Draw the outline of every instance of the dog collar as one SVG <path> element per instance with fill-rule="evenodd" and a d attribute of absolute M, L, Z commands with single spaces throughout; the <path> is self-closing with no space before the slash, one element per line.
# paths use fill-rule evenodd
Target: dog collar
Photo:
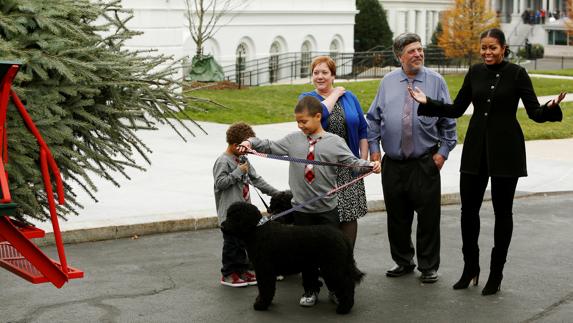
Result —
<path fill-rule="evenodd" d="M 257 226 L 261 226 L 270 220 L 269 219 L 269 218 L 265 216 L 262 216 L 258 224 L 257 225 Z"/>

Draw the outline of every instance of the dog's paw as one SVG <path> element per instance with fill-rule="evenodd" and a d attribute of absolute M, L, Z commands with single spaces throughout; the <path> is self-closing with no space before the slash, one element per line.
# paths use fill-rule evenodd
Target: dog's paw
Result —
<path fill-rule="evenodd" d="M 267 310 L 269 306 L 268 304 L 263 304 L 262 302 L 258 302 L 258 301 L 253 304 L 254 309 L 258 311 L 263 311 Z"/>
<path fill-rule="evenodd" d="M 339 304 L 336 309 L 336 313 L 339 314 L 348 314 L 350 311 L 352 307 L 352 305 L 343 304 Z"/>

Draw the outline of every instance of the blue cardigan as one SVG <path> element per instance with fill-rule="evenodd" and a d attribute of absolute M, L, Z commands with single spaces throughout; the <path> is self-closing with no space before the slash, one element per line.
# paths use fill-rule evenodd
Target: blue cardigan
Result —
<path fill-rule="evenodd" d="M 347 133 L 347 144 L 356 157 L 360 158 L 359 151 L 359 140 L 367 138 L 367 124 L 362 110 L 357 98 L 351 91 L 346 90 L 345 94 L 338 99 L 344 109 Z M 330 114 L 326 106 L 323 104 L 323 110 L 321 122 L 324 129 L 328 132 L 327 121 Z M 310 91 L 301 94 L 298 99 L 300 99 L 306 96 L 312 96 L 316 98 L 320 101 L 324 101 L 324 98 L 314 91 Z"/>

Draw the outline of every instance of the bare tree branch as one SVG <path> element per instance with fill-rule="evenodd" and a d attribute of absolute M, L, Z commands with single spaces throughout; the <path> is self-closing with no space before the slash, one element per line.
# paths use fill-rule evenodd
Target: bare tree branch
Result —
<path fill-rule="evenodd" d="M 187 19 L 189 31 L 196 46 L 196 56 L 201 57 L 203 53 L 203 45 L 216 34 L 220 28 L 228 24 L 238 13 L 237 9 L 247 4 L 251 0 L 185 0 L 186 9 L 185 16 Z M 230 18 L 224 23 L 220 20 L 224 17 Z"/>

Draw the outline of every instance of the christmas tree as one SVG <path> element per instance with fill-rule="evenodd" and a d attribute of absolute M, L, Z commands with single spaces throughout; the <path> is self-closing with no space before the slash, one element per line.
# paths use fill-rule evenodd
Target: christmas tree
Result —
<path fill-rule="evenodd" d="M 386 13 L 378 0 L 356 0 L 356 6 L 359 12 L 355 17 L 354 37 L 355 41 L 354 49 L 358 52 L 367 51 L 379 47 L 378 50 L 390 48 L 392 44 L 392 34 L 387 21 Z"/>
<path fill-rule="evenodd" d="M 180 123 L 190 134 L 194 134 L 173 116 L 184 108 L 185 102 L 176 79 L 180 62 L 174 62 L 171 58 L 148 51 L 130 51 L 125 49 L 125 41 L 139 34 L 126 28 L 125 24 L 132 17 L 131 12 L 122 8 L 119 1 L 57 0 L 0 0 L 0 60 L 18 60 L 23 64 L 14 82 L 14 89 L 24 104 L 52 152 L 64 178 L 67 204 L 59 207 L 60 215 L 76 214 L 80 206 L 70 185 L 74 181 L 94 199 L 97 189 L 89 176 L 101 176 L 118 185 L 114 177 L 122 174 L 127 177 L 126 168 L 145 169 L 135 161 L 135 155 L 140 154 L 149 162 L 147 155 L 152 151 L 137 137 L 137 129 L 154 129 L 157 123 L 168 123 L 177 131 L 173 123 Z M 38 164 L 39 155 L 37 141 L 27 130 L 14 107 L 10 105 L 7 116 L 9 162 L 6 166 L 13 201 L 19 205 L 19 219 L 31 218 L 47 219 L 47 207 L 41 173 Z"/>

